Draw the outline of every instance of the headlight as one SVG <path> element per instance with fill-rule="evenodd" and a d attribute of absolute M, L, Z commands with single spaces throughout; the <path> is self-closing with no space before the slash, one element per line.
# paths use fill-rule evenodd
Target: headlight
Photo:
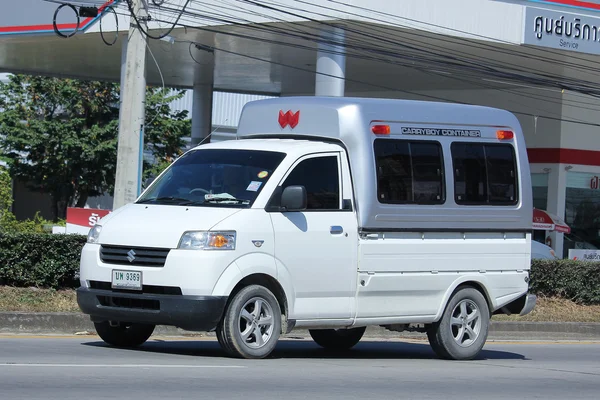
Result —
<path fill-rule="evenodd" d="M 87 241 L 89 243 L 97 243 L 102 227 L 103 226 L 98 225 L 94 225 L 90 230 L 88 234 Z"/>
<path fill-rule="evenodd" d="M 204 250 L 235 250 L 236 232 L 229 231 L 225 232 L 214 232 L 192 231 L 190 232 L 185 232 L 181 237 L 178 248 L 181 249 Z"/>

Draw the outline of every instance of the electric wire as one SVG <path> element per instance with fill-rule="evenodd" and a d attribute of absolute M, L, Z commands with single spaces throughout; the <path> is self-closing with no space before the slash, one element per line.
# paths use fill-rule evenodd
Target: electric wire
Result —
<path fill-rule="evenodd" d="M 268 2 L 259 2 L 252 0 L 237 0 L 237 1 L 254 5 L 274 11 L 278 11 L 284 14 L 298 18 L 304 18 L 312 22 L 321 24 L 333 28 L 337 25 L 332 23 L 321 21 L 308 17 L 303 17 L 302 15 L 286 10 L 277 8 L 266 4 Z M 415 50 L 420 50 L 413 46 L 410 46 L 396 41 L 374 35 L 367 32 L 362 31 L 357 32 L 374 40 L 379 40 L 391 44 Z M 489 72 L 504 77 L 514 77 L 514 73 L 507 73 L 478 62 L 475 64 L 484 69 L 485 72 Z M 450 55 L 442 55 L 426 50 L 420 49 L 427 54 L 434 54 L 448 59 L 454 62 L 459 62 L 462 60 Z M 531 77 L 528 79 L 533 79 L 538 83 L 543 84 L 554 83 Z M 347 26 L 343 29 L 356 33 L 357 33 L 353 28 Z"/>
<path fill-rule="evenodd" d="M 391 18 L 408 21 L 422 25 L 428 25 L 437 28 L 484 39 L 487 41 L 495 41 L 513 46 L 515 45 L 515 43 L 496 38 L 465 31 L 457 29 L 425 22 L 414 19 L 380 11 L 352 4 L 348 4 L 337 0 L 318 0 L 321 1 L 326 1 L 351 8 L 369 12 L 380 15 L 387 18 Z M 533 51 L 548 54 L 553 54 L 561 56 L 564 56 L 565 54 L 549 49 L 540 49 L 534 46 L 526 45 L 526 47 Z M 590 63 L 594 63 L 592 61 L 576 55 L 570 55 L 570 58 Z M 320 4 L 308 3 L 317 7 L 322 7 Z M 467 38 L 466 40 L 472 43 L 479 43 Z M 344 11 L 350 15 L 359 16 L 359 14 L 355 14 Z M 306 0 L 294 0 L 300 2 L 306 2 Z M 540 58 L 541 61 L 548 61 L 544 58 Z"/>
<path fill-rule="evenodd" d="M 217 47 L 213 45 L 206 45 L 197 42 L 186 40 L 175 40 L 179 43 L 191 43 L 199 46 L 202 50 L 207 49 L 219 51 L 271 64 L 273 64 L 313 74 L 315 74 L 313 70 L 301 67 L 295 65 L 287 64 L 250 55 L 245 54 Z M 446 98 L 438 96 L 415 92 L 399 88 L 387 86 L 355 79 L 346 78 L 347 81 L 387 90 L 400 92 L 415 96 L 443 102 L 450 102 L 468 105 L 472 105 L 471 103 L 455 100 L 450 100 Z M 562 118 L 538 115 L 511 110 L 506 110 L 512 113 L 521 115 L 541 118 L 563 122 L 591 126 L 600 127 L 600 123 L 594 123 Z M 319 75 L 337 78 L 336 75 L 319 72 L 315 72 Z"/>
<path fill-rule="evenodd" d="M 577 90 L 577 88 L 564 87 L 566 86 L 564 85 L 559 88 L 564 89 L 573 89 Z M 220 21 L 224 23 L 226 23 L 230 21 L 222 20 Z M 530 82 L 526 80 L 525 80 L 526 82 L 531 83 L 533 82 Z M 231 21 L 231 22 L 236 23 L 235 21 Z M 197 28 L 199 27 L 194 27 Z M 593 96 L 593 93 L 592 94 Z"/>
<path fill-rule="evenodd" d="M 549 101 L 548 99 L 527 94 L 523 94 L 518 92 L 511 91 L 510 89 L 498 89 L 510 93 L 516 93 L 521 96 L 531 98 L 536 100 Z M 475 82 L 471 81 L 473 80 L 457 79 L 464 82 L 468 82 L 476 85 L 480 87 L 491 89 L 495 89 L 494 87 Z M 211 31 L 214 33 L 221 33 L 221 31 L 215 30 L 208 28 L 204 28 L 191 26 L 187 26 L 190 28 Z M 383 60 L 379 58 L 367 57 L 362 57 L 363 59 L 367 59 L 377 61 L 384 62 L 387 60 Z M 245 38 L 249 37 L 245 35 L 234 34 L 232 35 Z M 596 109 L 591 107 L 583 107 L 595 111 L 600 111 L 600 109 Z M 313 50 L 312 47 L 298 46 L 299 47 L 311 50 Z M 287 45 L 287 43 L 283 42 L 274 42 L 278 44 Z M 558 105 L 563 103 L 550 100 L 554 103 Z M 448 79 L 456 79 L 455 77 L 449 76 Z M 354 57 L 354 54 L 349 54 L 350 57 Z M 400 63 L 399 65 L 408 66 L 405 64 Z M 394 62 L 390 63 L 399 64 Z M 256 39 L 255 37 L 251 39 Z M 529 106 L 531 108 L 535 108 L 533 107 Z M 389 63 L 391 61 L 387 61 Z"/>
<path fill-rule="evenodd" d="M 156 66 L 160 76 L 162 84 L 162 90 L 163 94 L 166 92 L 165 87 L 165 82 L 163 74 L 159 64 L 152 51 L 152 50 L 148 44 L 147 40 L 146 42 L 146 46 Z M 152 124 L 159 114 L 157 113 L 151 121 L 146 124 L 148 126 Z"/>
<path fill-rule="evenodd" d="M 321 5 L 322 4 L 317 5 L 300 0 L 296 0 L 297 2 L 309 4 L 320 7 L 325 7 Z M 208 3 L 198 1 L 194 1 L 194 3 L 203 4 L 203 7 L 207 7 L 208 5 Z M 495 50 L 501 50 L 501 51 L 506 53 L 510 53 L 508 50 L 496 47 L 497 48 L 492 48 Z M 261 3 L 268 3 L 270 2 L 264 1 Z M 255 12 L 253 12 L 251 13 L 257 14 L 259 14 Z M 509 44 L 514 45 L 514 43 L 511 43 Z M 221 3 L 225 3 L 224 1 Z M 289 5 L 288 8 L 290 8 Z M 472 43 L 477 43 L 475 42 L 474 42 Z M 448 50 L 446 49 L 445 49 L 443 50 Z M 545 60 L 543 61 L 548 61 L 546 60 Z"/>
<path fill-rule="evenodd" d="M 572 122 L 577 123 L 582 121 L 569 120 L 562 118 L 553 118 L 541 115 L 539 117 L 552 119 L 561 120 L 568 122 Z M 403 90 L 393 89 L 403 92 L 410 93 L 417 96 L 432 97 L 432 96 L 425 95 L 418 93 L 410 92 Z M 368 85 L 373 86 L 374 84 L 366 82 L 360 81 L 360 83 Z M 519 114 L 535 116 L 535 115 L 527 113 L 515 112 Z M 448 99 L 438 97 L 434 97 L 439 100 L 448 101 Z M 181 19 L 184 10 L 180 10 L 179 19 Z M 221 31 L 218 31 L 214 33 L 227 34 Z M 188 28 L 200 28 L 198 27 L 188 26 Z M 218 50 L 227 52 L 223 48 Z M 269 62 L 269 60 L 262 60 L 260 61 Z M 294 67 L 289 65 L 284 65 L 288 67 Z M 203 27 L 199 29 L 207 30 Z M 309 72 L 314 73 L 314 71 L 309 70 Z M 242 55 L 247 57 L 249 55 Z M 374 85 L 376 86 L 380 86 L 382 85 Z M 585 124 L 590 124 L 589 122 Z M 244 35 L 239 35 L 242 36 Z M 190 53 L 191 55 L 191 50 Z M 591 124 L 594 125 L 596 124 Z"/>
<path fill-rule="evenodd" d="M 186 0 L 186 2 L 182 9 L 179 15 L 168 31 L 158 36 L 154 36 L 150 35 L 148 31 L 143 32 L 146 36 L 152 39 L 159 40 L 164 38 L 170 35 L 177 25 L 181 17 L 185 11 L 191 0 Z M 133 9 L 132 5 L 131 0 L 126 0 L 127 5 L 129 9 L 131 16 L 134 19 L 140 30 L 142 30 L 140 22 L 138 18 Z"/>
<path fill-rule="evenodd" d="M 99 29 L 101 38 L 104 43 L 108 46 L 112 46 L 116 43 L 118 39 L 119 25 L 118 16 L 116 12 L 112 6 L 108 6 L 105 10 L 109 10 L 114 15 L 116 28 L 115 29 L 115 36 L 113 41 L 111 42 L 107 41 L 104 35 L 104 33 L 102 27 L 103 15 L 99 20 Z"/>
<path fill-rule="evenodd" d="M 524 105 L 521 103 L 517 102 L 513 101 L 513 103 L 520 104 Z M 531 108 L 535 109 L 537 108 L 529 106 L 529 108 Z M 486 87 L 484 86 L 480 84 L 480 86 Z M 539 111 L 541 111 L 541 109 L 537 109 Z M 561 104 L 557 102 L 556 104 Z M 548 112 L 544 110 L 543 112 Z M 545 100 L 547 99 L 543 99 L 541 100 Z"/>
<path fill-rule="evenodd" d="M 464 47 L 468 46 L 471 49 L 478 49 L 503 54 L 528 60 L 540 61 L 546 63 L 551 63 L 553 66 L 558 65 L 569 67 L 575 70 L 580 70 L 592 75 L 600 76 L 595 65 L 584 66 L 580 64 L 576 64 L 558 60 L 549 61 L 547 57 L 533 56 L 521 52 L 516 49 L 505 49 L 505 48 L 462 38 L 460 39 L 456 38 L 439 36 L 435 39 L 441 42 Z M 397 34 L 406 37 L 410 37 L 412 42 L 430 46 L 438 48 L 442 51 L 447 52 L 451 51 L 455 54 L 464 54 L 473 57 L 480 58 L 480 56 L 463 51 L 451 50 L 442 46 L 433 45 L 421 40 L 422 34 L 405 30 L 409 28 L 417 29 L 417 26 L 413 26 L 394 24 L 382 26 L 381 21 L 373 19 L 373 24 L 358 20 L 352 22 L 383 34 L 388 34 L 392 31 Z M 501 67 L 511 66 L 514 69 L 518 70 L 522 72 L 527 72 L 527 69 L 522 68 L 519 64 L 503 62 L 494 62 L 494 66 Z M 335 9 L 319 4 L 318 7 L 335 11 Z M 314 5 L 315 4 L 302 0 L 295 1 L 306 4 Z M 317 13 L 318 15 L 329 18 L 332 16 L 322 13 Z M 504 42 L 514 47 L 514 43 Z M 588 59 L 584 61 L 591 63 Z M 496 39 L 489 38 L 491 41 Z M 277 4 L 275 1 L 271 4 Z M 559 55 L 561 53 L 552 53 Z M 352 14 L 358 16 L 358 14 Z"/>
<path fill-rule="evenodd" d="M 548 100 L 546 98 L 540 97 L 533 95 L 527 94 L 523 94 L 519 93 L 521 96 L 539 100 L 546 101 Z M 465 82 L 469 82 L 474 84 L 480 87 L 485 87 L 487 86 L 480 83 L 474 82 L 470 79 L 467 80 L 463 79 L 459 79 L 460 81 Z M 573 102 L 581 104 L 585 104 L 586 106 L 590 105 L 586 102 L 573 100 L 569 100 L 569 102 Z M 581 108 L 593 110 L 598 111 L 598 108 L 586 107 L 579 107 Z M 498 89 L 498 90 L 511 93 L 512 91 L 509 89 Z M 236 1 L 249 2 L 246 0 L 238 0 Z M 454 79 L 454 76 L 450 76 L 449 79 Z M 296 0 L 300 2 L 307 3 L 301 0 Z M 335 18 L 328 15 L 326 16 L 330 18 Z M 563 102 L 556 104 L 561 104 L 565 103 L 564 99 Z M 251 3 L 257 3 L 252 1 L 251 1 Z M 269 3 L 266 1 L 262 3 Z M 428 73 L 427 70 L 423 72 Z M 289 5 L 287 8 L 290 9 Z M 312 4 L 311 2 L 307 4 Z"/>
<path fill-rule="evenodd" d="M 62 4 L 57 7 L 54 13 L 53 18 L 53 29 L 56 35 L 63 38 L 69 38 L 75 35 L 78 31 L 80 27 L 80 16 L 78 10 L 71 4 Z M 59 13 L 64 7 L 68 7 L 75 13 L 76 17 L 76 26 L 74 30 L 69 34 L 64 34 L 59 30 L 57 22 L 57 17 Z"/>
<path fill-rule="evenodd" d="M 543 101 L 547 100 L 547 99 L 533 95 L 519 93 L 521 96 L 538 100 L 542 100 Z M 487 86 L 480 83 L 475 82 L 471 80 L 459 79 L 460 81 L 464 82 L 468 82 L 476 85 L 480 87 L 487 87 Z M 580 107 L 582 108 L 596 111 L 600 111 L 600 109 L 591 107 Z M 498 89 L 498 90 L 510 93 L 514 93 L 509 89 Z M 579 101 L 574 101 L 574 102 L 582 104 L 589 105 L 587 102 Z M 450 75 L 449 79 L 454 79 L 454 77 Z M 305 3 L 304 2 L 300 0 L 296 0 L 301 2 Z M 423 71 L 424 73 L 428 73 L 427 71 Z M 563 104 L 558 102 L 555 104 Z M 330 16 L 326 16 L 330 18 L 332 17 Z M 245 1 L 243 0 L 238 0 L 241 1 Z"/>

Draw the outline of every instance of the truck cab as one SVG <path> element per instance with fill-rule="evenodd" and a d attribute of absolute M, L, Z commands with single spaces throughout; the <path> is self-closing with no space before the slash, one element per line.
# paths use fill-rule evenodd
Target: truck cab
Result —
<path fill-rule="evenodd" d="M 426 333 L 437 355 L 451 359 L 474 359 L 486 341 L 490 317 L 495 313 L 529 313 L 536 301 L 528 291 L 531 245 L 532 200 L 527 159 L 521 129 L 515 117 L 506 111 L 482 107 L 398 100 L 304 97 L 262 100 L 247 104 L 239 121 L 238 140 L 205 144 L 190 150 L 168 167 L 136 200 L 103 218 L 91 231 L 82 253 L 78 302 L 83 312 L 89 314 L 101 339 L 115 346 L 139 346 L 151 336 L 156 325 L 170 325 L 193 331 L 215 331 L 221 347 L 233 357 L 265 358 L 273 351 L 280 336 L 296 329 L 308 329 L 315 342 L 326 348 L 349 349 L 358 343 L 368 326 L 383 326 L 392 330 L 418 329 Z"/>

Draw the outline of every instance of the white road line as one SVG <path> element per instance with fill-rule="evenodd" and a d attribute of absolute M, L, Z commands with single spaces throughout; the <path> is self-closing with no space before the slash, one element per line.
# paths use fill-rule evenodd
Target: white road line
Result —
<path fill-rule="evenodd" d="M 175 365 L 163 364 L 159 365 L 153 364 L 54 364 L 32 363 L 0 363 L 0 367 L 38 367 L 67 368 L 217 368 L 221 369 L 232 368 L 247 368 L 243 366 L 231 365 Z"/>

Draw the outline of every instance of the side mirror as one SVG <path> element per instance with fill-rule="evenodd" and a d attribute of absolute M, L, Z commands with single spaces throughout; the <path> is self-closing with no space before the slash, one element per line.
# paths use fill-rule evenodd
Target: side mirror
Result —
<path fill-rule="evenodd" d="M 282 211 L 301 211 L 307 209 L 307 195 L 306 190 L 304 186 L 287 186 L 284 190 L 281 196 L 281 207 Z"/>

